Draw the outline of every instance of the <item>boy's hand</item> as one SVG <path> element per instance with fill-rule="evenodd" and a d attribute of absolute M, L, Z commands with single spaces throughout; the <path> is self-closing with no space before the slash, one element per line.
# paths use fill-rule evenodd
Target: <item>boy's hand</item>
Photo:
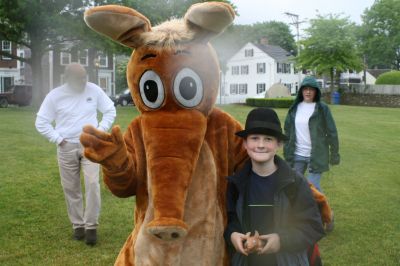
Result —
<path fill-rule="evenodd" d="M 231 234 L 231 241 L 233 245 L 237 252 L 238 252 L 246 256 L 248 256 L 248 254 L 245 249 L 244 246 L 244 242 L 246 241 L 247 237 L 246 235 L 236 232 L 235 232 Z"/>
<path fill-rule="evenodd" d="M 279 252 L 280 248 L 280 238 L 278 234 L 274 233 L 273 234 L 263 235 L 262 235 L 259 237 L 260 239 L 265 241 L 266 243 L 264 247 L 260 250 L 258 254 L 268 254 L 275 253 Z"/>

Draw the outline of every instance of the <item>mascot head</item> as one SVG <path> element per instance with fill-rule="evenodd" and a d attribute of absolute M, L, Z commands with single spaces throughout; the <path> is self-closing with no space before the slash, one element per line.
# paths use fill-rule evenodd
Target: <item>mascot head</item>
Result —
<path fill-rule="evenodd" d="M 127 79 L 135 104 L 141 113 L 142 137 L 145 145 L 148 177 L 148 190 L 150 197 L 150 204 L 154 206 L 154 218 L 147 226 L 148 232 L 163 240 L 179 239 L 187 234 L 187 226 L 184 221 L 184 207 L 188 188 L 204 139 L 207 126 L 207 117 L 212 110 L 218 91 L 220 70 L 215 52 L 209 43 L 210 39 L 223 31 L 234 20 L 234 12 L 229 4 L 218 2 L 207 2 L 190 6 L 183 19 L 174 19 L 153 27 L 145 16 L 130 8 L 112 5 L 93 8 L 85 12 L 85 21 L 89 27 L 121 44 L 134 49 L 127 68 Z"/>

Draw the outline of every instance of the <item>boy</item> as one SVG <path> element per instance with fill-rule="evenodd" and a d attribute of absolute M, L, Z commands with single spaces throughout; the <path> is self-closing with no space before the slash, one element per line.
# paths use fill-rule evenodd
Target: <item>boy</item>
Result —
<path fill-rule="evenodd" d="M 282 132 L 281 124 L 277 115 L 272 109 L 258 108 L 253 110 L 247 115 L 245 130 L 235 133 L 243 139 L 243 144 L 250 158 L 239 172 L 228 178 L 227 205 L 228 223 L 224 236 L 230 248 L 236 251 L 231 258 L 231 265 L 243 266 L 290 265 L 309 265 L 307 257 L 307 249 L 324 236 L 324 232 L 319 211 L 306 180 L 291 169 L 289 165 L 275 154 L 287 138 Z M 262 244 L 255 253 L 249 254 L 245 244 L 247 238 L 246 233 L 251 232 L 252 236 L 256 230 L 260 233 Z"/>

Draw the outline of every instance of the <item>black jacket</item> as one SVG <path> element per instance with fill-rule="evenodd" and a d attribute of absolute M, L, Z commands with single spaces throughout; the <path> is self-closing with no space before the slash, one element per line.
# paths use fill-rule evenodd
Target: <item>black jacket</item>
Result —
<path fill-rule="evenodd" d="M 307 253 L 307 248 L 311 246 L 324 236 L 324 232 L 319 211 L 316 203 L 312 195 L 307 181 L 301 176 L 291 169 L 289 165 L 279 157 L 275 155 L 275 162 L 277 166 L 278 184 L 274 197 L 274 220 L 275 232 L 280 236 L 281 250 L 276 254 L 278 265 L 308 265 Z M 224 236 L 232 255 L 231 260 L 231 265 L 240 266 L 247 266 L 246 257 L 240 254 L 235 252 L 231 242 L 230 237 L 233 232 L 239 232 L 244 234 L 249 232 L 249 224 L 247 202 L 247 198 L 249 179 L 251 172 L 251 163 L 249 159 L 240 172 L 228 178 L 227 203 L 228 224 Z"/>

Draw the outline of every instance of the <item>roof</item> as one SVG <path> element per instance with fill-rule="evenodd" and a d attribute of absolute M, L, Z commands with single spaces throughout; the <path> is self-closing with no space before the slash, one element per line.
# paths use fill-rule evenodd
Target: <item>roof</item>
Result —
<path fill-rule="evenodd" d="M 367 69 L 367 73 L 368 72 L 373 76 L 376 78 L 380 75 L 387 72 L 391 71 L 391 69 Z"/>
<path fill-rule="evenodd" d="M 256 43 L 251 43 L 255 46 L 279 62 L 284 62 L 288 60 L 292 55 L 287 51 L 279 46 L 271 45 L 267 45 Z"/>

